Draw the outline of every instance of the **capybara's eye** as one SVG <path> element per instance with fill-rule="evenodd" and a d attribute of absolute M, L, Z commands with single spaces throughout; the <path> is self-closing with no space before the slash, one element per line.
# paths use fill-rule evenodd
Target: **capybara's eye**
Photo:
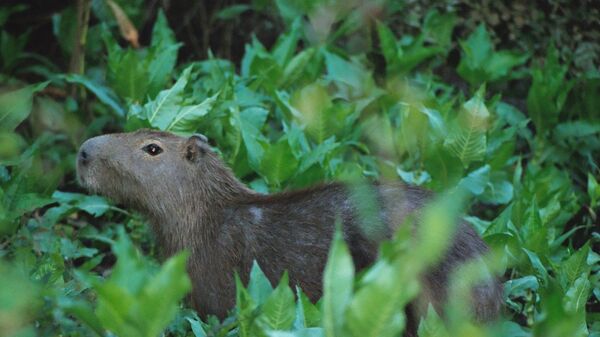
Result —
<path fill-rule="evenodd" d="M 144 151 L 152 156 L 155 156 L 163 152 L 162 148 L 157 145 L 153 143 L 150 144 L 143 147 L 143 151 Z"/>

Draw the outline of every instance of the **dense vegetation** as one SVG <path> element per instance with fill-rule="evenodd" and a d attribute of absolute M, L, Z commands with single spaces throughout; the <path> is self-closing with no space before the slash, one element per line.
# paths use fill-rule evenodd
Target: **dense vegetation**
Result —
<path fill-rule="evenodd" d="M 599 168 L 596 159 L 600 154 L 600 86 L 598 30 L 585 30 L 571 41 L 568 31 L 550 32 L 545 18 L 562 18 L 561 24 L 572 22 L 597 28 L 597 15 L 563 1 L 551 1 L 530 11 L 493 4 L 481 10 L 467 1 L 449 1 L 443 6 L 401 1 L 257 1 L 204 10 L 204 29 L 223 26 L 222 40 L 214 29 L 198 41 L 179 42 L 172 27 L 194 29 L 189 21 L 170 19 L 178 14 L 159 10 L 154 1 L 150 21 L 141 1 L 93 1 L 88 14 L 84 0 L 55 11 L 42 34 L 34 28 L 25 30 L 13 20 L 36 12 L 22 4 L 0 6 L 0 331 L 2 336 L 329 336 L 399 336 L 405 325 L 404 306 L 419 293 L 418 274 L 442 254 L 452 229 L 451 214 L 462 213 L 493 249 L 486 259 L 493 272 L 504 280 L 505 315 L 501 321 L 487 326 L 471 321 L 464 302 L 466 287 L 484 276 L 480 265 L 469 265 L 457 272 L 445 314 L 430 308 L 419 327 L 419 336 L 600 336 L 600 255 L 594 251 L 600 241 L 597 213 L 600 208 Z M 203 132 L 240 179 L 259 192 L 273 192 L 333 180 L 399 180 L 439 192 L 440 201 L 427 210 L 417 240 L 403 230 L 382 247 L 378 262 L 366 271 L 355 272 L 345 242 L 336 235 L 324 275 L 324 297 L 312 304 L 300 290 L 291 288 L 284 274 L 278 284 L 269 284 L 256 263 L 248 285 L 237 282 L 237 305 L 223 322 L 213 317 L 203 320 L 181 302 L 191 285 L 185 273 L 185 252 L 159 264 L 159 252 L 142 218 L 99 196 L 88 195 L 78 187 L 74 173 L 75 154 L 82 141 L 95 134 L 146 127 L 183 134 Z M 152 28 L 139 38 L 135 26 L 149 23 Z M 540 19 L 522 23 L 517 15 Z M 213 55 L 211 46 L 227 59 Z"/>

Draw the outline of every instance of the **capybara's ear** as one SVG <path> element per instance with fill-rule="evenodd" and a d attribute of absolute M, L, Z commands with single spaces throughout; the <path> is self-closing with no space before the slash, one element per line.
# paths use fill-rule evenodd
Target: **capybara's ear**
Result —
<path fill-rule="evenodd" d="M 185 150 L 185 158 L 191 162 L 195 162 L 205 154 L 207 150 L 207 146 L 208 140 L 204 135 L 200 134 L 194 134 L 187 139 Z"/>

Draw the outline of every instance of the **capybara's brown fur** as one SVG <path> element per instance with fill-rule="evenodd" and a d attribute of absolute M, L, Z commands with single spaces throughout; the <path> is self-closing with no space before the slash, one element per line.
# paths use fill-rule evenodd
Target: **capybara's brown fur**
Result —
<path fill-rule="evenodd" d="M 322 295 L 322 276 L 336 221 L 341 221 L 344 235 L 358 270 L 367 266 L 376 259 L 378 242 L 391 237 L 395 228 L 409 216 L 416 213 L 429 198 L 429 193 L 421 189 L 397 184 L 372 184 L 371 188 L 378 204 L 378 222 L 382 225 L 367 227 L 359 223 L 361 195 L 355 196 L 345 184 L 332 183 L 305 190 L 269 195 L 258 194 L 239 182 L 201 136 L 185 138 L 164 132 L 142 130 L 137 132 L 105 135 L 89 139 L 81 147 L 78 159 L 78 178 L 86 188 L 139 211 L 147 217 L 163 251 L 167 256 L 184 249 L 192 252 L 187 267 L 193 284 L 191 299 L 193 306 L 202 315 L 213 314 L 223 317 L 235 304 L 234 270 L 246 281 L 253 260 L 257 261 L 271 282 L 276 282 L 287 269 L 291 281 L 303 289 L 314 302 Z M 470 226 L 464 223 L 459 226 L 443 259 L 426 273 L 423 280 L 424 292 L 439 310 L 445 298 L 449 274 L 460 264 L 487 252 L 487 246 Z M 483 320 L 492 319 L 499 313 L 502 301 L 498 282 L 493 279 L 474 289 L 472 302 L 475 316 Z"/>

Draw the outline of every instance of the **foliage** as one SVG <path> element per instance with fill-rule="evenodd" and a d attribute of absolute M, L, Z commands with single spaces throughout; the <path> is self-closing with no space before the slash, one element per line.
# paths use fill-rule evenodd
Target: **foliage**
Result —
<path fill-rule="evenodd" d="M 499 45 L 483 23 L 461 36 L 452 31 L 462 20 L 457 12 L 433 8 L 413 23 L 414 31 L 397 30 L 401 7 L 393 1 L 375 3 L 390 16 L 370 17 L 374 7 L 331 1 L 280 1 L 235 5 L 213 14 L 217 20 L 239 20 L 245 12 L 272 12 L 285 26 L 271 45 L 255 37 L 246 43 L 240 64 L 211 55 L 203 60 L 185 61 L 178 57 L 181 49 L 169 17 L 159 10 L 145 48 L 124 46 L 108 7 L 94 1 L 85 54 L 87 71 L 78 75 L 42 56 L 28 51 L 30 34 L 10 31 L 6 23 L 16 13 L 33 10 L 21 6 L 0 8 L 0 241 L 0 331 L 10 336 L 311 336 L 397 336 L 407 327 L 406 304 L 421 295 L 419 275 L 442 256 L 456 224 L 449 220 L 462 214 L 492 248 L 485 258 L 489 271 L 479 263 L 465 265 L 450 280 L 449 304 L 441 313 L 430 307 L 418 325 L 419 336 L 599 336 L 600 260 L 598 253 L 597 211 L 600 206 L 599 169 L 596 162 L 600 149 L 600 120 L 597 115 L 599 74 L 575 71 L 551 43 L 542 58 L 516 46 Z M 391 241 L 382 243 L 377 261 L 365 270 L 355 270 L 347 245 L 338 231 L 334 237 L 323 276 L 324 296 L 315 304 L 284 275 L 273 285 L 255 263 L 247 285 L 236 275 L 236 305 L 227 318 L 203 317 L 179 304 L 191 286 L 185 271 L 185 252 L 158 265 L 157 251 L 144 220 L 99 196 L 87 195 L 77 186 L 74 167 L 76 149 L 85 138 L 113 130 L 133 130 L 145 127 L 185 134 L 204 133 L 241 180 L 260 193 L 313 185 L 321 181 L 399 180 L 438 192 L 436 202 L 424 209 L 417 234 L 402 226 Z M 474 323 L 466 307 L 467 289 L 491 274 L 503 276 L 506 316 L 491 324 Z M 76 16 L 71 6 L 53 16 L 54 33 L 63 54 L 71 55 Z M 121 6 L 134 23 L 142 19 L 142 6 Z M 372 38 L 367 49 L 352 48 Z M 447 83 L 448 68 L 458 80 Z M 457 63 L 448 62 L 450 55 L 460 55 Z"/>

